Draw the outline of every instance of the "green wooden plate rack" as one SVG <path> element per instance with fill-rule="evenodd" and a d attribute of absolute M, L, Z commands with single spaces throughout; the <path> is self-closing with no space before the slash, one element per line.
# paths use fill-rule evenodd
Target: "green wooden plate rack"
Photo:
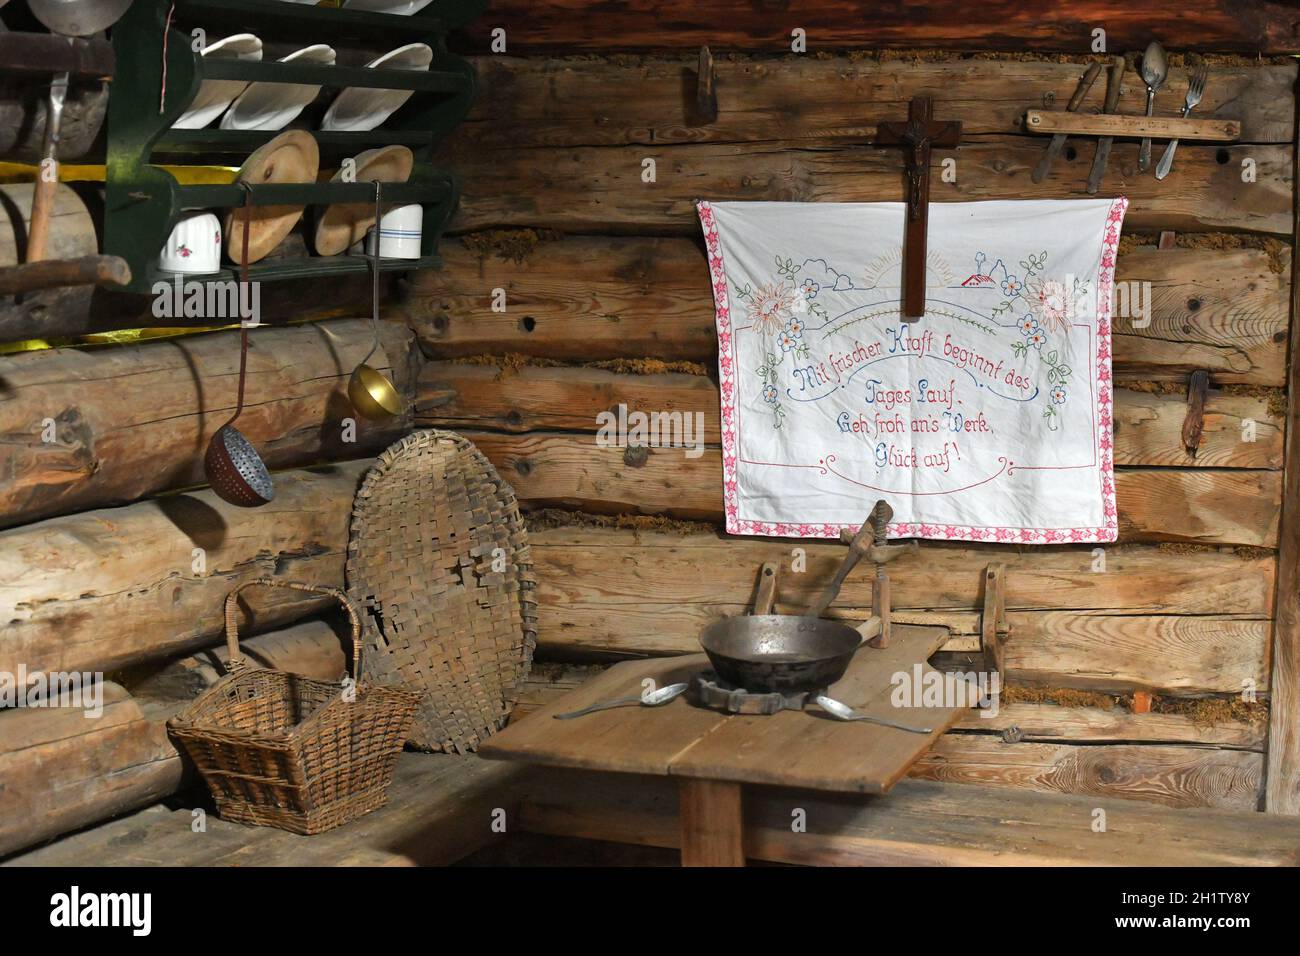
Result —
<path fill-rule="evenodd" d="M 407 183 L 384 185 L 384 201 L 422 204 L 424 211 L 421 258 L 383 260 L 385 272 L 440 266 L 436 244 L 459 199 L 452 174 L 432 167 L 432 148 L 465 117 L 475 93 L 475 73 L 467 61 L 446 52 L 445 35 L 480 15 L 488 0 L 437 0 L 413 17 L 273 0 L 175 0 L 170 27 L 166 23 L 171 0 L 137 0 L 112 31 L 116 58 L 131 69 L 119 69 L 111 93 L 108 114 L 104 251 L 128 261 L 133 278 L 126 290 L 146 293 L 160 280 L 170 281 L 174 274 L 159 270 L 157 256 L 183 211 L 237 206 L 245 202 L 241 187 L 231 184 L 184 184 L 155 161 L 165 155 L 170 163 L 239 166 L 246 156 L 280 131 L 172 130 L 206 78 L 308 84 L 334 89 L 356 87 L 413 90 L 416 94 L 378 130 L 312 132 L 321 148 L 323 169 L 363 150 L 392 144 L 408 145 L 416 156 L 413 171 Z M 370 49 L 389 49 L 404 42 L 424 42 L 435 50 L 428 72 L 205 58 L 193 50 L 189 31 L 199 26 L 211 37 L 245 31 L 295 46 L 349 42 Z M 253 186 L 252 202 L 257 205 L 301 205 L 318 208 L 330 203 L 374 200 L 371 183 L 321 183 Z M 250 266 L 250 279 L 264 281 L 325 276 L 368 271 L 370 259 L 356 255 L 322 256 L 267 258 Z M 185 274 L 186 281 L 224 281 L 236 277 L 233 267 L 213 274 Z M 163 95 L 164 36 L 166 55 L 166 89 Z"/>

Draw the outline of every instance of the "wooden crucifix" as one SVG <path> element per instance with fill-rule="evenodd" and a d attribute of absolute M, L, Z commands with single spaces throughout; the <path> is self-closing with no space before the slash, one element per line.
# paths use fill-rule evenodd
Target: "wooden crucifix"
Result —
<path fill-rule="evenodd" d="M 954 148 L 960 141 L 961 125 L 959 121 L 934 122 L 933 105 L 930 97 L 914 97 L 909 103 L 909 116 L 906 122 L 883 122 L 878 124 L 874 145 L 903 147 L 906 181 L 906 224 L 902 275 L 903 293 L 903 321 L 914 322 L 924 314 L 927 258 L 927 235 L 929 192 L 929 169 L 931 146 Z"/>

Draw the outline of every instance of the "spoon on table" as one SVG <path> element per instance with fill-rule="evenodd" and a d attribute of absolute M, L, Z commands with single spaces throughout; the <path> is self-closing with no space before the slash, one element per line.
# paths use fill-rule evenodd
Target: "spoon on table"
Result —
<path fill-rule="evenodd" d="M 1168 63 L 1165 51 L 1159 42 L 1153 40 L 1144 52 L 1141 68 L 1141 75 L 1147 87 L 1147 102 L 1145 115 L 1149 117 L 1153 115 L 1154 98 L 1156 93 L 1166 79 L 1168 71 Z M 1147 170 L 1150 164 L 1151 152 L 1151 137 L 1142 137 L 1139 154 L 1138 167 L 1141 171 Z"/>
<path fill-rule="evenodd" d="M 818 694 L 813 697 L 813 701 L 825 711 L 837 719 L 845 721 L 866 721 L 907 732 L 921 734 L 932 734 L 932 728 L 918 728 L 870 715 L 858 714 L 848 705 L 822 694 Z"/>
<path fill-rule="evenodd" d="M 681 695 L 688 687 L 688 683 L 677 683 L 658 688 L 645 694 L 619 698 L 597 703 L 575 711 L 554 715 L 554 719 L 571 719 L 597 711 L 632 704 L 639 704 L 651 707 L 661 706 Z"/>

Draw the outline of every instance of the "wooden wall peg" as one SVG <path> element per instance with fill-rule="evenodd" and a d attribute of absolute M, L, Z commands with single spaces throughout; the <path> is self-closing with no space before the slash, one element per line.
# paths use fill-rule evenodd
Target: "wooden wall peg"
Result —
<path fill-rule="evenodd" d="M 1182 441 L 1187 454 L 1193 458 L 1196 457 L 1202 437 L 1204 425 L 1204 414 L 1209 382 L 1209 372 L 1204 369 L 1193 372 L 1190 378 L 1187 399 L 1188 408 L 1182 429 Z"/>
<path fill-rule="evenodd" d="M 1005 564 L 989 564 L 985 571 L 983 612 L 981 618 L 981 648 L 984 654 L 986 667 L 1001 675 L 1004 669 L 1004 644 L 1010 630 L 1006 617 L 1005 582 Z"/>
<path fill-rule="evenodd" d="M 716 73 L 714 60 L 709 48 L 706 44 L 700 48 L 698 65 L 695 110 L 698 118 L 706 124 L 716 122 L 718 115 L 718 105 L 716 89 Z"/>

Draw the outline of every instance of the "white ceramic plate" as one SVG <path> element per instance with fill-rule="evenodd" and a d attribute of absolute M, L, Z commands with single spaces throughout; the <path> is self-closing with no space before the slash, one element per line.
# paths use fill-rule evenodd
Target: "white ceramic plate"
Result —
<path fill-rule="evenodd" d="M 200 129 L 214 121 L 249 84 L 241 80 L 204 80 L 190 106 L 172 126 L 176 129 Z M 261 61 L 263 54 L 263 45 L 261 40 L 253 34 L 243 33 L 223 38 L 210 44 L 203 49 L 202 56 L 233 58 L 250 61 Z"/>
<path fill-rule="evenodd" d="M 430 4 L 434 0 L 345 0 L 344 6 L 353 10 L 401 15 L 407 16 L 412 15 Z"/>
<path fill-rule="evenodd" d="M 220 129 L 245 130 L 281 130 L 296 118 L 301 112 L 319 93 L 320 85 L 257 82 L 250 84 L 221 118 Z M 326 44 L 316 44 L 296 51 L 282 58 L 279 62 L 333 66 L 336 58 L 335 50 Z"/>
<path fill-rule="evenodd" d="M 320 129 L 330 131 L 369 131 L 379 126 L 409 99 L 414 91 L 355 87 L 342 91 L 331 105 L 324 117 Z M 424 43 L 412 43 L 391 51 L 366 64 L 366 68 L 379 68 L 393 70 L 428 71 L 433 55 L 432 49 Z"/>

